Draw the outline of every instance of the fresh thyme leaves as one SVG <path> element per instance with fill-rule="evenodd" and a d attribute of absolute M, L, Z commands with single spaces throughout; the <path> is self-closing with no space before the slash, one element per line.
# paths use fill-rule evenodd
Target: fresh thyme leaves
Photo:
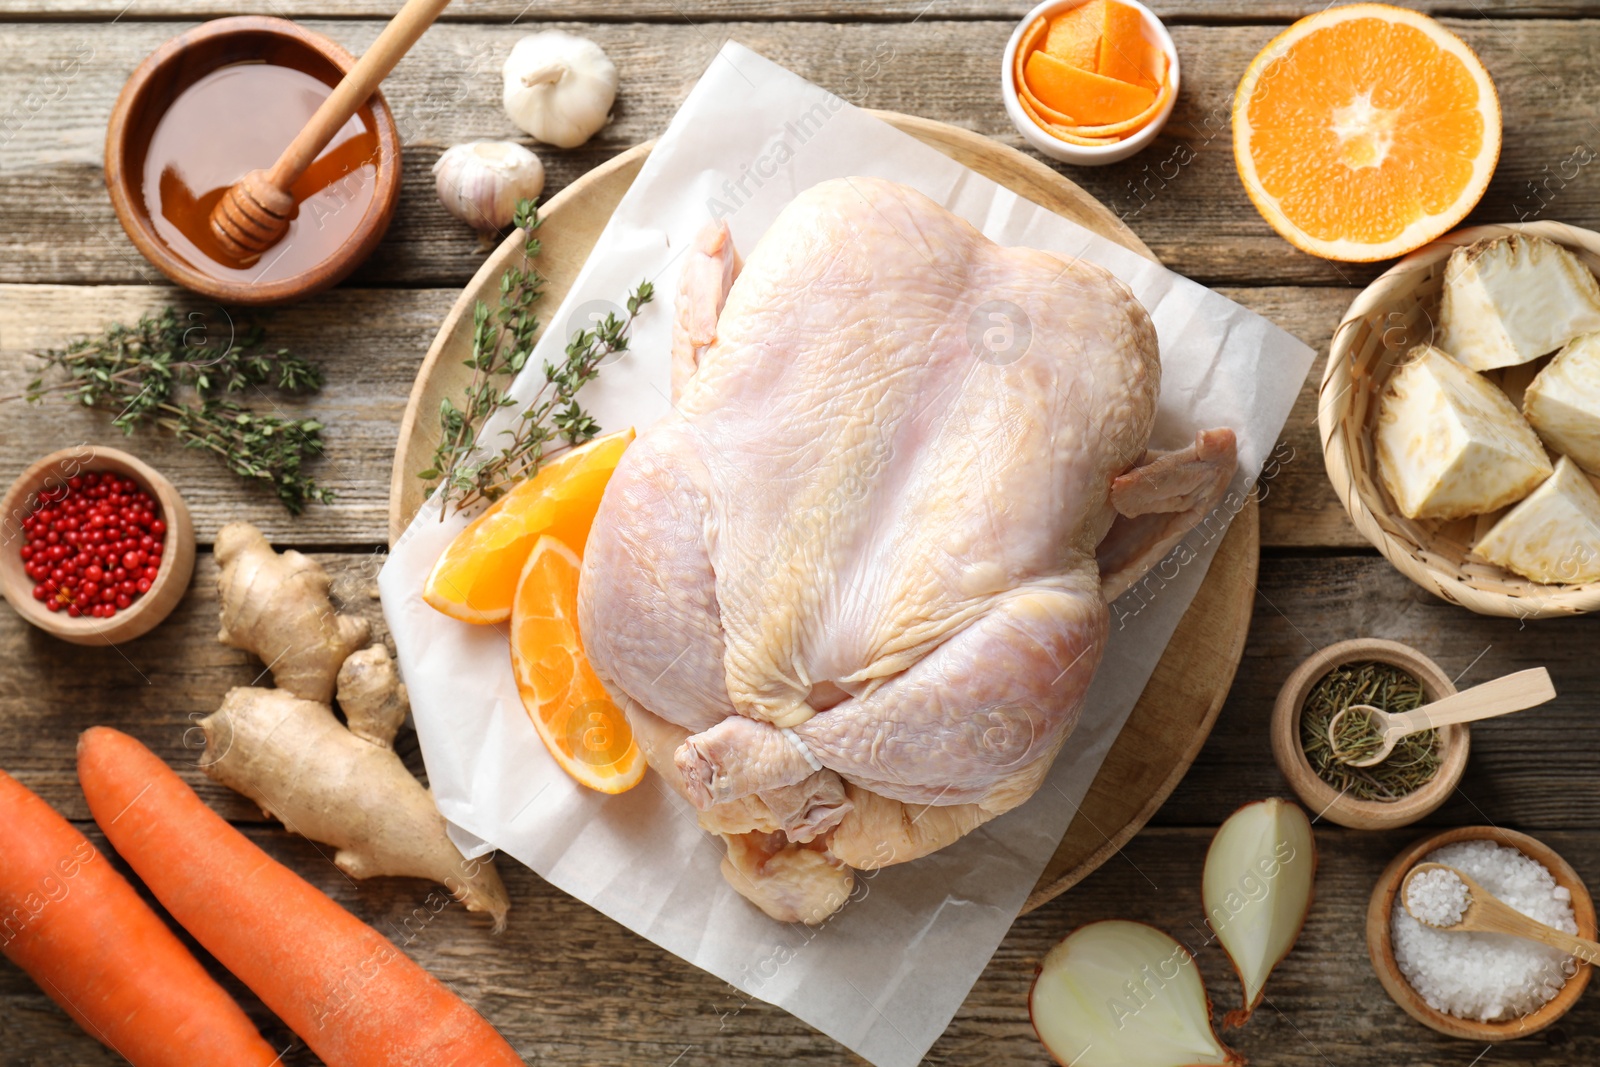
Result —
<path fill-rule="evenodd" d="M 442 494 L 441 518 L 451 505 L 458 509 L 499 497 L 516 482 L 533 474 L 547 457 L 594 437 L 599 426 L 575 399 L 579 391 L 597 376 L 603 362 L 627 350 L 629 331 L 640 310 L 653 299 L 653 285 L 643 280 L 626 301 L 626 310 L 572 335 L 560 364 L 544 364 L 544 383 L 513 423 L 492 442 L 477 441 L 485 422 L 498 410 L 518 404 L 509 394 L 510 381 L 527 365 L 540 324 L 531 309 L 543 294 L 544 279 L 531 264 L 541 249 L 536 233 L 541 222 L 535 200 L 520 201 L 513 222 L 525 232 L 522 263 L 509 267 L 501 276 L 499 306 L 492 310 L 482 301 L 475 303 L 472 355 L 465 363 L 474 373 L 459 405 L 447 397 L 440 406 L 440 441 L 429 467 L 418 475 Z"/>
<path fill-rule="evenodd" d="M 1423 703 L 1424 695 L 1420 682 L 1402 669 L 1385 663 L 1361 662 L 1342 665 L 1328 672 L 1311 690 L 1301 711 L 1300 740 L 1313 771 L 1337 790 L 1361 800 L 1392 801 L 1415 791 L 1434 777 L 1441 763 L 1436 730 L 1427 730 L 1402 738 L 1384 761 L 1367 769 L 1350 766 L 1336 757 L 1328 737 L 1328 725 L 1336 713 L 1355 704 L 1367 704 L 1393 714 L 1414 710 Z M 1360 733 L 1371 730 L 1369 717 L 1354 713 L 1344 717 L 1339 744 L 1341 753 L 1362 755 Z"/>
<path fill-rule="evenodd" d="M 98 335 L 81 338 L 63 348 L 35 354 L 46 366 L 20 395 L 3 399 L 37 402 L 53 395 L 112 414 L 111 424 L 129 435 L 139 425 L 157 425 L 171 432 L 187 447 L 212 451 L 238 476 L 269 484 L 288 511 L 298 515 L 310 501 L 328 503 L 334 495 L 301 469 L 305 459 L 322 454 L 321 424 L 317 420 L 256 412 L 238 402 L 238 394 L 268 386 L 290 393 L 313 392 L 322 386 L 322 373 L 315 365 L 282 349 L 272 352 L 261 348 L 263 330 L 253 325 L 236 334 L 220 353 L 206 339 L 206 323 L 195 313 L 182 320 L 171 307 L 156 316 L 144 316 L 132 327 L 114 324 Z"/>
<path fill-rule="evenodd" d="M 523 262 L 509 266 L 501 276 L 499 306 L 493 313 L 483 301 L 475 302 L 472 355 L 464 364 L 474 372 L 459 405 L 447 396 L 439 404 L 440 437 L 429 467 L 418 473 L 431 490 L 440 485 L 445 505 L 479 489 L 478 475 L 481 464 L 468 464 L 480 425 L 495 412 L 514 403 L 504 390 L 510 379 L 527 364 L 540 323 L 531 308 L 542 297 L 544 279 L 532 265 L 542 249 L 536 232 L 542 223 L 535 200 L 522 200 L 515 209 L 513 224 L 524 232 Z"/>

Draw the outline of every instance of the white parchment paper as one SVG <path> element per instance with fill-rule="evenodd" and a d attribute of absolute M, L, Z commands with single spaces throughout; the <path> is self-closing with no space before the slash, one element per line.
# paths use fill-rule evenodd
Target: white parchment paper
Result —
<path fill-rule="evenodd" d="M 1024 805 L 931 857 L 858 877 L 856 896 L 836 917 L 816 930 L 774 923 L 730 889 L 719 873 L 721 844 L 698 828 L 692 810 L 654 777 L 618 798 L 601 796 L 572 783 L 545 752 L 518 700 L 503 628 L 462 625 L 432 611 L 420 598 L 422 579 L 464 521 L 426 506 L 390 556 L 379 581 L 436 800 L 466 849 L 499 848 L 564 890 L 744 993 L 782 1007 L 881 1067 L 916 1064 L 947 1025 L 994 952 L 1057 844 L 1207 570 L 1223 530 L 1273 447 L 1311 362 L 1312 351 L 1259 316 L 1016 195 L 737 44 L 729 42 L 691 92 L 611 220 L 528 366 L 557 358 L 571 331 L 649 277 L 659 296 L 635 325 L 632 352 L 605 370 L 583 398 L 605 430 L 650 425 L 667 413 L 670 322 L 681 256 L 711 217 L 726 216 L 738 247 L 748 251 L 792 196 L 826 178 L 875 175 L 915 186 L 1004 245 L 1025 245 L 1099 262 L 1127 282 L 1154 318 L 1163 357 L 1163 389 L 1153 447 L 1183 446 L 1198 428 L 1228 426 L 1238 433 L 1240 464 L 1234 496 L 1147 581 L 1113 606 L 1112 638 L 1078 726 L 1041 791 Z M 533 370 L 514 386 L 520 399 L 532 396 L 542 375 Z M 706 1026 L 710 1049 L 727 1013 L 713 1007 Z"/>

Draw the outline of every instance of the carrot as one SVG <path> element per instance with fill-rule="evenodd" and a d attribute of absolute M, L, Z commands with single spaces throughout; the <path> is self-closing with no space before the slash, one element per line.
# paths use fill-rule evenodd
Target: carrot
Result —
<path fill-rule="evenodd" d="M 137 1067 L 265 1067 L 278 1059 L 242 1010 L 93 844 L 38 796 L 0 770 L 0 951 L 27 972 L 82 1028 Z"/>
<path fill-rule="evenodd" d="M 373 929 L 257 847 L 210 809 L 166 764 L 135 739 L 103 726 L 87 730 L 79 740 L 78 774 L 92 813 L 114 846 L 176 920 L 253 991 L 331 1067 L 521 1067 L 523 1062 L 501 1036 L 474 1010 Z"/>

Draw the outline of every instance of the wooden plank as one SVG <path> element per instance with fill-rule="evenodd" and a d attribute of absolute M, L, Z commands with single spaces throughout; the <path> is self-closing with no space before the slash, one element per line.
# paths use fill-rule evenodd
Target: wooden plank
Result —
<path fill-rule="evenodd" d="M 1258 490 L 1261 495 L 1262 543 L 1264 547 L 1371 547 L 1354 527 L 1326 477 L 1316 420 L 1317 396 L 1331 336 L 1358 290 L 1339 288 L 1301 287 L 1219 287 L 1218 292 L 1269 319 L 1308 345 L 1317 353 L 1279 438 L 1279 443 L 1266 464 Z"/>
<path fill-rule="evenodd" d="M 705 23 L 734 20 L 819 20 L 845 22 L 1021 18 L 1035 6 L 1027 0 L 708 0 L 634 0 L 602 7 L 591 0 L 475 0 L 446 9 L 440 21 L 512 22 L 533 27 L 553 19 L 579 19 L 589 21 L 648 21 Z M 126 20 L 215 18 L 247 13 L 297 18 L 389 18 L 398 10 L 400 0 L 243 0 L 228 5 L 215 0 L 143 0 L 131 7 L 124 0 L 10 0 L 0 15 L 2 20 L 117 18 Z M 1284 23 L 1325 9 L 1321 0 L 1154 0 L 1146 5 L 1168 23 Z M 1469 0 L 1406 0 L 1400 5 L 1442 17 L 1473 19 L 1594 17 L 1600 10 L 1595 0 L 1497 0 L 1489 4 Z"/>
<path fill-rule="evenodd" d="M 8 607 L 0 611 L 0 766 L 73 819 L 87 819 L 89 813 L 76 781 L 75 752 L 78 735 L 93 725 L 111 725 L 138 738 L 169 763 L 216 808 L 233 820 L 264 821 L 264 817 L 249 801 L 210 781 L 198 767 L 205 743 L 194 723 L 217 709 L 231 687 L 272 684 L 256 658 L 218 643 L 217 564 L 209 551 L 198 555 L 190 590 L 171 615 L 149 634 L 116 647 L 72 646 L 33 629 Z M 369 619 L 375 641 L 388 638 L 375 583 L 384 558 L 375 553 L 346 552 L 336 555 L 314 554 L 334 575 L 333 595 L 344 611 Z M 414 731 L 404 729 L 396 747 L 416 774 L 423 771 Z"/>
<path fill-rule="evenodd" d="M 617 61 L 624 83 L 614 124 L 573 154 L 544 149 L 553 191 L 605 157 L 658 133 L 724 39 L 733 37 L 855 102 L 951 122 L 1021 146 L 1000 104 L 995 63 L 1013 22 L 924 20 L 913 23 L 840 24 L 824 22 L 563 24 L 597 39 Z M 11 59 L 0 72 L 0 100 L 13 101 L 0 119 L 0 196 L 8 206 L 8 231 L 0 237 L 0 281 L 137 282 L 147 274 L 119 232 L 99 176 L 104 124 L 117 91 L 134 65 L 182 24 L 125 22 L 111 25 L 0 24 L 0 51 Z M 1185 61 L 1183 92 L 1169 127 L 1151 148 L 1121 165 L 1072 169 L 1071 176 L 1128 221 L 1169 266 L 1207 283 L 1357 285 L 1374 276 L 1379 267 L 1336 264 L 1297 252 L 1273 233 L 1250 205 L 1234 173 L 1228 115 L 1236 79 L 1276 30 L 1270 26 L 1179 25 L 1174 32 Z M 426 170 L 446 145 L 473 138 L 518 136 L 501 110 L 498 67 L 524 26 L 456 23 L 434 27 L 385 84 L 408 144 L 404 194 L 395 224 L 379 252 L 355 274 L 354 284 L 463 285 L 482 256 L 474 237 L 435 204 Z M 1450 22 L 1482 56 L 1498 82 L 1508 136 L 1499 169 L 1472 221 L 1496 221 L 1540 215 L 1589 226 L 1600 224 L 1600 177 L 1572 161 L 1597 134 L 1592 117 L 1600 100 L 1586 44 L 1598 27 L 1588 23 L 1475 19 Z M 310 23 L 357 52 L 379 29 L 373 20 Z"/>
<path fill-rule="evenodd" d="M 673 1062 L 765 1067 L 774 1063 L 861 1064 L 837 1044 L 777 1009 L 755 1001 L 574 901 L 512 862 L 501 865 L 513 902 L 508 929 L 497 938 L 483 921 L 454 906 L 432 915 L 427 883 L 405 878 L 349 883 L 310 845 L 281 831 L 254 828 L 250 837 L 391 938 L 487 1017 L 530 1064 L 660 1067 Z M 1366 957 L 1363 934 L 1367 899 L 1382 867 L 1417 836 L 1405 830 L 1371 835 L 1321 826 L 1316 901 L 1299 943 L 1268 984 L 1267 1001 L 1247 1027 L 1224 1036 L 1254 1063 L 1276 1067 L 1327 1067 L 1331 1064 L 1466 1064 L 1483 1049 L 1454 1042 L 1414 1023 L 1382 993 Z M 1198 890 L 1210 828 L 1146 830 L 1116 858 L 1072 891 L 1017 922 L 925 1063 L 953 1067 L 1031 1067 L 1048 1061 L 1029 1024 L 1025 1001 L 1036 966 L 1050 946 L 1081 923 L 1112 918 L 1152 922 L 1191 946 L 1219 1014 L 1238 1005 L 1238 988 L 1224 955 L 1208 937 Z M 6 1042 L 6 1062 L 41 1067 L 111 1067 L 124 1062 L 79 1031 L 15 966 L 0 961 L 0 1038 Z M 1554 1031 L 1503 1049 L 1519 1063 L 1551 1067 L 1600 1061 L 1600 998 L 1586 996 Z M 207 957 L 208 964 L 285 1055 L 286 1067 L 308 1067 L 319 1062 L 248 992 Z M 1600 884 L 1600 832 L 1591 829 L 1539 833 L 1593 885 Z M 99 845 L 104 841 L 91 825 L 84 827 Z"/>
<path fill-rule="evenodd" d="M 1198 760 L 1153 822 L 1186 825 L 1218 823 L 1247 798 L 1292 794 L 1269 754 L 1268 727 L 1273 700 L 1288 674 L 1316 649 L 1355 636 L 1385 637 L 1411 644 L 1430 657 L 1462 688 L 1525 668 L 1547 666 L 1559 695 L 1553 702 L 1523 713 L 1473 725 L 1470 764 L 1457 793 L 1424 823 L 1438 827 L 1490 821 L 1515 826 L 1578 828 L 1600 825 L 1600 791 L 1591 786 L 1596 780 L 1593 709 L 1600 704 L 1600 677 L 1593 669 L 1595 643 L 1600 637 L 1600 616 L 1528 621 L 1480 616 L 1435 598 L 1414 585 L 1380 557 L 1268 555 L 1262 562 L 1254 621 L 1232 691 Z"/>
<path fill-rule="evenodd" d="M 164 433 L 140 431 L 127 443 L 102 414 L 54 402 L 36 406 L 13 402 L 0 408 L 0 478 L 10 479 L 40 454 L 84 442 L 127 444 L 173 479 L 195 513 L 199 539 L 206 544 L 222 524 L 237 517 L 255 522 L 278 542 L 305 545 L 380 544 L 387 540 L 385 492 L 399 420 L 417 367 L 456 296 L 455 290 L 366 290 L 342 288 L 264 317 L 270 342 L 320 362 L 328 381 L 320 395 L 295 402 L 272 398 L 289 410 L 309 412 L 327 425 L 328 456 L 313 469 L 339 494 L 332 506 L 313 505 L 299 518 L 290 517 L 269 493 L 244 485 L 211 456 L 181 448 Z M 225 324 L 220 310 L 169 286 L 0 286 L 0 397 L 19 392 L 38 366 L 25 356 L 171 304 Z M 1262 543 L 1267 546 L 1365 546 L 1327 484 L 1315 429 L 1315 388 L 1320 376 L 1320 356 L 1289 419 L 1263 488 Z M 1350 298 L 1350 291 L 1328 288 L 1222 288 L 1225 295 L 1268 317 L 1322 353 Z"/>
<path fill-rule="evenodd" d="M 280 312 L 262 315 L 268 342 L 319 362 L 327 382 L 316 396 L 294 399 L 269 390 L 244 400 L 260 410 L 312 415 L 323 422 L 326 454 L 307 469 L 338 494 L 333 505 L 311 505 L 300 518 L 291 517 L 267 488 L 245 484 L 210 453 L 183 448 L 165 430 L 139 430 L 130 440 L 109 425 L 109 416 L 53 399 L 34 406 L 16 400 L 0 405 L 0 477 L 9 482 L 31 461 L 48 452 L 87 442 L 129 448 L 167 475 L 190 504 L 200 542 L 208 544 L 222 524 L 237 518 L 255 522 L 273 537 L 299 544 L 380 544 L 386 542 L 387 492 L 396 431 L 416 368 L 456 294 L 451 290 L 388 291 L 339 289 Z M 0 396 L 15 396 L 38 371 L 39 364 L 25 354 L 64 344 L 114 322 L 128 323 L 170 304 L 205 317 L 209 352 L 225 341 L 230 320 L 224 310 L 168 286 L 77 287 L 0 285 Z"/>
<path fill-rule="evenodd" d="M 1475 726 L 1471 764 L 1458 795 L 1428 821 L 1435 826 L 1487 820 L 1517 826 L 1580 828 L 1600 825 L 1600 791 L 1572 786 L 1600 776 L 1600 750 L 1572 739 L 1593 736 L 1593 708 L 1600 704 L 1600 678 L 1590 668 L 1600 617 L 1529 622 L 1481 617 L 1422 593 L 1377 556 L 1298 557 L 1268 554 L 1260 567 L 1254 623 L 1231 692 L 1200 758 L 1153 821 L 1165 825 L 1218 824 L 1246 798 L 1287 793 L 1287 786 L 1271 760 L 1266 728 L 1276 692 L 1293 667 L 1318 647 L 1358 635 L 1389 637 L 1417 646 L 1464 686 L 1523 668 L 1548 666 L 1560 697 L 1536 710 Z M 191 723 L 216 709 L 229 687 L 251 684 L 262 669 L 251 657 L 216 643 L 215 560 L 205 552 L 198 559 L 192 590 L 172 616 L 151 634 L 115 649 L 71 646 L 36 633 L 9 610 L 0 610 L 0 663 L 9 664 L 0 698 L 0 764 L 73 818 L 87 817 L 72 769 L 75 738 L 90 725 L 111 724 L 139 736 L 233 819 L 261 818 L 247 803 L 209 782 L 197 768 Z M 382 558 L 374 553 L 317 554 L 337 577 L 336 592 L 385 633 L 371 587 Z M 402 733 L 403 749 L 419 772 L 413 732 Z"/>

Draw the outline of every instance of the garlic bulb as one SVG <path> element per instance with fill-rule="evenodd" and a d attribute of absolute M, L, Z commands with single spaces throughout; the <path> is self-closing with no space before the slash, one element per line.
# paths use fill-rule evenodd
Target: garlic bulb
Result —
<path fill-rule="evenodd" d="M 481 141 L 450 147 L 433 166 L 438 198 L 448 213 L 482 232 L 498 231 L 510 224 L 519 200 L 536 198 L 545 186 L 544 166 L 534 153 L 517 143 Z"/>
<path fill-rule="evenodd" d="M 606 123 L 619 81 L 615 65 L 595 42 L 556 29 L 525 36 L 514 46 L 504 66 L 503 106 L 514 123 L 539 141 L 566 148 L 580 146 Z"/>

